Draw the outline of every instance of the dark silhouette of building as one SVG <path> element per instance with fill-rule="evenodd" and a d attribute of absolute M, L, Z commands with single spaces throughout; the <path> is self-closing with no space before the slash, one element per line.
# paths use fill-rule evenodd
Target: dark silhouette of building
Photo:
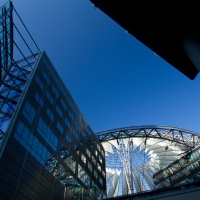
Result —
<path fill-rule="evenodd" d="M 186 1 L 181 3 L 175 2 L 169 2 L 145 1 L 147 2 L 129 0 L 125 1 L 97 0 L 90 0 L 94 5 L 96 7 L 100 9 L 128 32 L 169 63 L 191 79 L 194 79 L 200 69 L 200 31 L 198 27 L 199 19 L 199 7 L 197 3 L 193 3 Z"/>

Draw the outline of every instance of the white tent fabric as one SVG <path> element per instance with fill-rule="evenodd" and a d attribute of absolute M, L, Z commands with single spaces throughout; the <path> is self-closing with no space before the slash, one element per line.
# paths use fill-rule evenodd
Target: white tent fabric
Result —
<path fill-rule="evenodd" d="M 113 195 L 117 196 L 118 193 L 117 192 L 119 181 L 119 179 L 120 171 L 115 171 L 114 176 L 112 180 L 112 183 L 111 183 L 109 191 L 107 197 L 109 198 L 115 196 Z"/>
<path fill-rule="evenodd" d="M 133 179 L 136 189 L 137 194 L 139 192 L 146 191 L 146 189 L 142 180 L 137 171 L 138 170 L 133 170 L 132 174 L 133 172 L 133 177 L 134 177 Z"/>
<path fill-rule="evenodd" d="M 153 138 L 137 137 L 132 138 L 127 138 L 118 140 L 113 140 L 101 143 L 103 146 L 107 155 L 106 158 L 106 164 L 110 169 L 106 169 L 106 181 L 108 184 L 110 179 L 113 175 L 112 183 L 108 192 L 108 197 L 117 196 L 118 188 L 122 187 L 120 190 L 122 195 L 130 193 L 130 189 L 128 185 L 127 176 L 125 175 L 127 168 L 123 170 L 123 162 L 128 162 L 127 157 L 122 159 L 126 152 L 128 156 L 130 152 L 129 146 L 132 145 L 132 150 L 131 162 L 132 179 L 134 188 L 134 192 L 138 192 L 155 189 L 155 187 L 152 175 L 180 157 L 182 150 L 176 142 L 171 142 L 163 139 Z M 121 170 L 122 174 L 121 179 L 119 174 L 114 170 Z M 153 132 L 150 134 L 158 134 Z"/>
<path fill-rule="evenodd" d="M 125 195 L 129 193 L 128 191 L 128 187 L 126 177 L 124 172 L 123 174 L 123 178 L 122 191 L 122 195 Z"/>

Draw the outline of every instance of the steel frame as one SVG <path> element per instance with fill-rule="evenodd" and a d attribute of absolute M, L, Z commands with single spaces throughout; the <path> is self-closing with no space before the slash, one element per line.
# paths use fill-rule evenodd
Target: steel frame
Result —
<path fill-rule="evenodd" d="M 128 142 L 128 146 L 129 147 L 125 148 L 124 140 L 120 140 L 119 145 L 120 147 L 118 151 L 118 154 L 121 160 L 127 181 L 129 192 L 130 194 L 133 193 L 133 182 L 132 178 L 133 180 L 132 171 L 132 159 L 133 149 L 133 145 L 132 141 L 130 141 Z"/>
<path fill-rule="evenodd" d="M 7 121 L 9 121 L 14 111 L 23 89 L 33 68 L 33 63 L 35 63 L 38 57 L 38 53 L 34 54 L 30 47 L 28 45 L 26 41 L 13 21 L 13 14 L 16 14 L 33 42 L 38 51 L 40 52 L 39 48 L 33 39 L 28 30 L 24 24 L 16 10 L 15 10 L 11 1 L 8 1 L 5 5 L 0 8 L 0 31 L 1 29 L 0 36 L 0 144 L 5 136 L 6 125 Z M 13 38 L 13 34 L 14 28 L 19 35 L 31 54 L 29 57 L 26 57 L 22 51 Z M 22 59 L 16 62 L 13 53 L 14 47 L 16 47 L 16 50 L 19 51 L 20 55 Z"/>
<path fill-rule="evenodd" d="M 100 141 L 100 142 L 104 142 L 117 139 L 116 140 L 118 141 L 123 138 L 130 138 L 137 137 L 146 138 L 145 142 L 150 138 L 154 138 L 167 140 L 173 142 L 177 145 L 181 147 L 188 147 L 188 149 L 194 148 L 200 144 L 200 135 L 194 132 L 184 129 L 174 127 L 166 126 L 146 125 L 148 126 L 134 126 L 116 129 L 100 132 L 96 134 Z"/>

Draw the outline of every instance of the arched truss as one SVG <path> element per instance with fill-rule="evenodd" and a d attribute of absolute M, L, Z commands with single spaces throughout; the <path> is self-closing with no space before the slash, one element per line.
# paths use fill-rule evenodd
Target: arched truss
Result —
<path fill-rule="evenodd" d="M 106 154 L 106 170 L 107 192 L 107 197 L 109 197 L 134 193 L 155 189 L 153 174 L 162 169 L 174 161 L 182 156 L 190 150 L 200 145 L 200 135 L 194 132 L 178 128 L 165 126 L 136 126 L 127 128 L 115 129 L 99 133 L 96 134 L 104 147 Z"/>

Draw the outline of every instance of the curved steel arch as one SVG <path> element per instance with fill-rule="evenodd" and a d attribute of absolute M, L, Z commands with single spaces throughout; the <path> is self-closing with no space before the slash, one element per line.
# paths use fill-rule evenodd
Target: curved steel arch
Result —
<path fill-rule="evenodd" d="M 115 196 L 141 192 L 154 189 L 156 187 L 154 183 L 153 175 L 182 156 L 190 150 L 200 145 L 200 135 L 191 131 L 179 128 L 167 126 L 158 126 L 148 125 L 146 126 L 134 126 L 104 131 L 96 134 L 105 149 L 106 161 L 106 171 L 107 193 L 108 198 Z"/>
<path fill-rule="evenodd" d="M 146 126 L 134 126 L 122 128 L 114 129 L 97 133 L 96 134 L 96 135 L 102 143 L 103 142 L 104 142 L 117 139 L 136 137 L 149 138 L 154 138 L 167 140 L 169 141 L 178 143 L 178 144 L 186 146 L 190 148 L 194 148 L 200 144 L 200 135 L 197 133 L 184 129 L 174 127 L 166 126 L 148 125 Z"/>

